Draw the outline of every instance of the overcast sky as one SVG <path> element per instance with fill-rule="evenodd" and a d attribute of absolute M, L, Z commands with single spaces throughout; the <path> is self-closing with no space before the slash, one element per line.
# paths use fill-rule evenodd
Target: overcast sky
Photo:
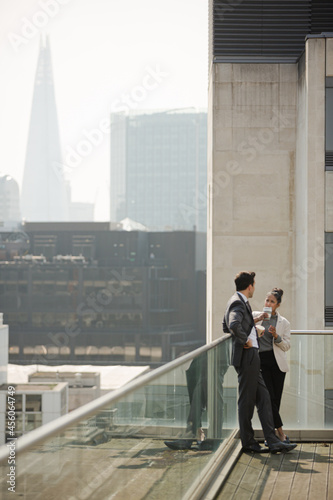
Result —
<path fill-rule="evenodd" d="M 71 150 L 75 150 L 86 134 L 99 127 L 112 112 L 120 109 L 201 108 L 207 108 L 208 44 L 208 0 L 0 0 L 0 173 L 12 175 L 21 185 L 22 181 L 34 81 L 41 33 L 47 33 L 50 41 L 61 142 L 64 161 Z M 74 201 L 97 201 L 96 220 L 108 220 L 110 149 L 109 134 L 105 133 L 99 144 L 73 168 L 66 173 L 71 183 Z"/>

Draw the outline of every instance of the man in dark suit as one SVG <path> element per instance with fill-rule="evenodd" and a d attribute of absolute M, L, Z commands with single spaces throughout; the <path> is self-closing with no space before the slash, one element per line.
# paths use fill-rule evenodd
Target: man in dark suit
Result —
<path fill-rule="evenodd" d="M 239 390 L 238 409 L 241 442 L 244 451 L 263 452 L 268 450 L 261 447 L 255 439 L 252 424 L 252 419 L 255 406 L 257 406 L 258 414 L 269 450 L 273 453 L 280 452 L 286 452 L 293 449 L 298 445 L 279 441 L 275 433 L 270 397 L 260 371 L 260 363 L 258 337 L 250 305 L 248 299 L 253 296 L 255 288 L 255 272 L 242 271 L 235 277 L 236 293 L 229 299 L 223 321 L 223 331 L 232 334 L 232 364 L 235 368 L 238 375 Z M 263 313 L 256 321 L 264 319 L 266 313 Z"/>

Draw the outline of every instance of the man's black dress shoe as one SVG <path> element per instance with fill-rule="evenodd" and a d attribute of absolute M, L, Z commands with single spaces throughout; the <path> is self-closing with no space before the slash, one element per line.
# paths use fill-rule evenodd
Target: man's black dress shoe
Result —
<path fill-rule="evenodd" d="M 248 445 L 245 447 L 243 447 L 242 451 L 245 452 L 263 453 L 267 453 L 270 451 L 266 448 L 264 448 L 259 445 L 259 443 L 254 443 L 249 445 Z"/>
<path fill-rule="evenodd" d="M 190 439 L 176 439 L 178 440 L 168 441 L 164 441 L 164 444 L 173 450 L 185 450 L 190 449 L 194 440 Z"/>
<path fill-rule="evenodd" d="M 290 451 L 296 448 L 297 444 L 293 443 L 288 443 L 284 441 L 284 442 L 275 443 L 271 445 L 269 445 L 269 451 L 273 454 L 280 452 L 285 453 Z"/>

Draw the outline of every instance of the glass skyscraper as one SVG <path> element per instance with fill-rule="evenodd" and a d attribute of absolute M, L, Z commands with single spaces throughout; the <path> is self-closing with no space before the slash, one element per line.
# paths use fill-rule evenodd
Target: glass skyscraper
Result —
<path fill-rule="evenodd" d="M 122 113 L 111 115 L 111 204 L 110 217 L 112 221 L 120 221 L 127 217 L 146 226 L 151 230 L 157 231 L 174 230 L 189 230 L 206 231 L 207 181 L 207 113 L 193 110 L 170 110 L 170 111 L 128 114 Z"/>

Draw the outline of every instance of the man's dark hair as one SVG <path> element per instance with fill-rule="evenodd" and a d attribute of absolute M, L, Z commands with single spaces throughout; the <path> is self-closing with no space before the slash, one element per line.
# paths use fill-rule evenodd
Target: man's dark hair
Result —
<path fill-rule="evenodd" d="M 242 271 L 237 274 L 235 278 L 236 290 L 239 291 L 245 290 L 249 285 L 253 285 L 254 284 L 255 272 Z"/>

